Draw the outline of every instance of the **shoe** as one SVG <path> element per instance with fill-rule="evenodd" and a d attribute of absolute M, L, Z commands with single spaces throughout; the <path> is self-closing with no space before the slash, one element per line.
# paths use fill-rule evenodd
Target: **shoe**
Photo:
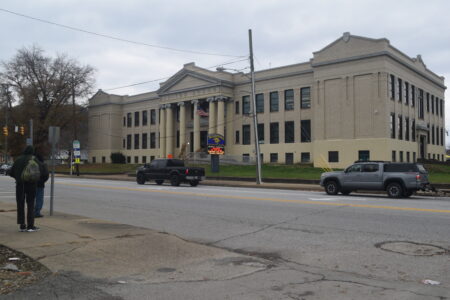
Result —
<path fill-rule="evenodd" d="M 25 231 L 29 232 L 33 232 L 38 231 L 41 229 L 38 227 L 34 226 L 29 228 Z"/>
<path fill-rule="evenodd" d="M 25 224 L 21 224 L 19 228 L 19 231 L 22 232 L 26 232 L 27 230 L 27 228 Z"/>
<path fill-rule="evenodd" d="M 45 217 L 43 215 L 39 214 L 34 216 L 36 217 L 34 218 L 40 218 Z"/>

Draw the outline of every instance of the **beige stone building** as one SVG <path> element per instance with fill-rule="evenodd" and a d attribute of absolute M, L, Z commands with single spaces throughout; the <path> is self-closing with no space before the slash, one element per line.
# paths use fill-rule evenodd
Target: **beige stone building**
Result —
<path fill-rule="evenodd" d="M 256 107 L 261 155 L 264 163 L 312 163 L 316 166 L 336 168 L 342 168 L 359 159 L 412 162 L 420 158 L 445 160 L 445 140 L 444 78 L 428 70 L 420 56 L 411 58 L 392 46 L 387 39 L 373 39 L 345 34 L 323 49 L 313 53 L 313 57 L 307 62 L 255 72 L 256 90 Z M 185 157 L 188 153 L 206 151 L 206 139 L 208 132 L 223 134 L 226 141 L 225 154 L 245 160 L 254 157 L 254 136 L 252 115 L 251 86 L 248 74 L 227 72 L 222 69 L 211 71 L 188 63 L 168 80 L 162 83 L 157 91 L 131 96 L 121 96 L 106 93 L 100 90 L 89 100 L 89 162 L 110 162 L 110 153 L 121 152 L 127 157 L 127 163 L 144 163 L 159 157 Z"/>

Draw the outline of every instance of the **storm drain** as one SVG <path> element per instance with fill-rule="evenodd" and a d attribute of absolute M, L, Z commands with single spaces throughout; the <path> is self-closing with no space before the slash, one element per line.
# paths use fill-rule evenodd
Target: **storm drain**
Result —
<path fill-rule="evenodd" d="M 447 254 L 448 250 L 439 246 L 428 244 L 418 243 L 407 241 L 391 241 L 387 242 L 383 242 L 375 245 L 376 247 L 386 251 L 398 253 L 405 255 L 416 256 L 427 256 L 442 255 Z"/>

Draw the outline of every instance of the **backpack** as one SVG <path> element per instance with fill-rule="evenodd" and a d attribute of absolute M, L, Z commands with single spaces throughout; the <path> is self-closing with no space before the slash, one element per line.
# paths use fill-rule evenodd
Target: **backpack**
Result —
<path fill-rule="evenodd" d="M 27 164 L 24 169 L 21 175 L 21 179 L 25 182 L 34 183 L 39 181 L 40 177 L 40 169 L 39 165 L 35 159 L 33 155 L 30 160 L 29 159 Z"/>

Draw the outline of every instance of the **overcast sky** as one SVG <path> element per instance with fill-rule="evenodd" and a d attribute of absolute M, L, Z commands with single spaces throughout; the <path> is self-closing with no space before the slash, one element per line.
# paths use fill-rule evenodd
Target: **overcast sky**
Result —
<path fill-rule="evenodd" d="M 0 61 L 10 60 L 20 48 L 38 44 L 50 57 L 62 52 L 84 64 L 89 64 L 96 69 L 96 87 L 117 94 L 133 94 L 155 90 L 159 81 L 122 89 L 108 90 L 112 88 L 169 77 L 182 68 L 184 63 L 195 62 L 198 66 L 208 68 L 239 59 L 235 57 L 248 55 L 248 28 L 253 30 L 256 70 L 309 61 L 314 51 L 318 51 L 341 36 L 343 32 L 374 38 L 388 38 L 392 45 L 411 57 L 421 54 L 424 62 L 431 71 L 447 78 L 446 86 L 450 77 L 450 1 L 442 0 L 388 0 L 365 1 L 335 0 L 310 1 L 296 0 L 238 0 L 159 1 L 141 0 L 87 0 L 20 0 L 12 1 L 0 0 L 0 8 L 21 14 L 97 33 L 142 43 L 184 50 L 225 55 L 218 56 L 168 50 L 114 40 L 71 30 L 25 18 L 0 10 Z M 240 70 L 248 66 L 247 61 L 224 65 L 231 69 Z M 446 104 L 446 127 L 450 132 L 450 105 Z M 447 90 L 446 99 L 450 95 Z"/>

